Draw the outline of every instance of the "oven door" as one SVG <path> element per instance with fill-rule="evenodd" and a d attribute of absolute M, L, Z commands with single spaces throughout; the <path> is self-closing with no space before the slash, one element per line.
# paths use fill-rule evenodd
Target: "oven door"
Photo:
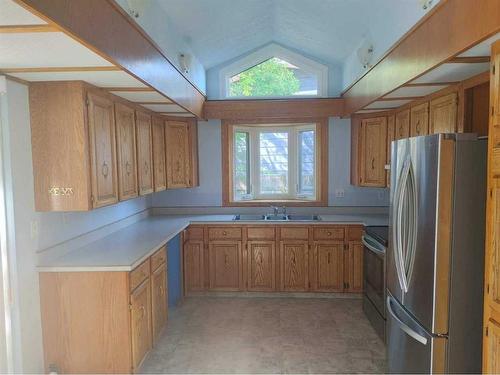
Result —
<path fill-rule="evenodd" d="M 379 312 L 384 318 L 386 317 L 385 300 L 385 291 L 386 287 L 385 282 L 385 247 L 379 243 L 370 236 L 365 233 L 362 239 L 364 246 L 364 292 L 366 296 L 373 304 Z"/>

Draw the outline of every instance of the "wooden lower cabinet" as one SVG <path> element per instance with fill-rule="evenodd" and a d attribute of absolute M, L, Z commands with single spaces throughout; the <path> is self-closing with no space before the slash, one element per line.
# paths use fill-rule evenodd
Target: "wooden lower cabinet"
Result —
<path fill-rule="evenodd" d="M 45 368 L 46 372 L 55 370 L 59 373 L 130 373 L 137 372 L 141 362 L 153 344 L 153 337 L 161 331 L 167 320 L 166 269 L 166 248 L 163 247 L 131 272 L 117 271 L 63 272 L 40 272 L 40 297 Z"/>
<path fill-rule="evenodd" d="M 209 276 L 210 278 L 209 289 L 216 291 L 239 291 L 242 287 L 242 260 L 241 241 L 211 241 L 209 244 Z"/>
<path fill-rule="evenodd" d="M 307 241 L 297 240 L 280 241 L 280 291 L 290 291 L 301 292 L 309 290 L 309 275 L 308 254 L 309 246 Z"/>
<path fill-rule="evenodd" d="M 314 291 L 331 292 L 342 292 L 344 289 L 344 244 L 342 241 L 337 243 L 316 243 L 314 249 L 314 253 L 316 276 L 313 285 Z"/>
<path fill-rule="evenodd" d="M 199 240 L 188 240 L 184 247 L 184 263 L 185 285 L 185 289 L 186 293 L 203 290 L 205 289 L 204 280 L 205 279 L 204 274 L 204 242 Z"/>
<path fill-rule="evenodd" d="M 247 265 L 248 263 L 247 274 L 248 279 L 247 286 L 248 291 L 274 291 L 276 288 L 276 281 L 275 276 L 276 262 L 275 241 L 247 241 Z"/>
<path fill-rule="evenodd" d="M 147 352 L 151 349 L 152 345 L 151 318 L 151 302 L 150 298 L 151 294 L 150 285 L 150 279 L 148 278 L 137 288 L 132 293 L 130 297 L 131 322 L 132 352 L 132 365 L 134 370 L 138 368 Z"/>
<path fill-rule="evenodd" d="M 489 318 L 485 325 L 486 325 L 486 330 L 488 334 L 484 341 L 484 345 L 483 349 L 484 355 L 483 372 L 490 374 L 496 374 L 500 373 L 500 324 L 492 318 Z"/>
<path fill-rule="evenodd" d="M 345 290 L 349 292 L 363 292 L 363 243 L 356 241 L 350 241 L 346 249 L 344 259 L 344 270 Z"/>
<path fill-rule="evenodd" d="M 165 264 L 161 264 L 152 274 L 151 280 L 152 302 L 151 304 L 152 308 L 152 329 L 153 341 L 155 341 L 158 337 L 166 323 L 168 315 L 168 310 L 167 301 L 168 297 L 167 278 L 167 271 Z"/>

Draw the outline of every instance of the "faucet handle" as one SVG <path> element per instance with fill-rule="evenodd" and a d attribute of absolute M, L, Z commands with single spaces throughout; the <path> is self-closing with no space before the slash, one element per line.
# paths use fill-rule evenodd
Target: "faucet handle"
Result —
<path fill-rule="evenodd" d="M 283 215 L 287 216 L 286 215 L 287 213 L 287 209 L 286 206 L 282 206 L 282 211 Z"/>

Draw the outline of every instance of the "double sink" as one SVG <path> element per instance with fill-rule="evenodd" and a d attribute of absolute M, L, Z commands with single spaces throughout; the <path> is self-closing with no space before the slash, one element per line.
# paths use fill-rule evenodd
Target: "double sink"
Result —
<path fill-rule="evenodd" d="M 319 221 L 321 220 L 320 216 L 316 215 L 271 215 L 273 214 L 265 215 L 239 214 L 241 215 L 235 215 L 233 218 L 234 221 L 293 221 Z"/>

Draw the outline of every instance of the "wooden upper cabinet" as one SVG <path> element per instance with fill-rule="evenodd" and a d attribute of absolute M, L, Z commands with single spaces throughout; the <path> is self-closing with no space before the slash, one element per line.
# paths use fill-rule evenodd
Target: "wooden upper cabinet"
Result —
<path fill-rule="evenodd" d="M 387 145 L 387 117 L 376 117 L 362 120 L 360 136 L 361 137 L 360 158 L 360 186 L 384 187 L 386 184 L 386 174 L 385 169 Z"/>
<path fill-rule="evenodd" d="M 426 102 L 416 106 L 411 107 L 410 114 L 410 137 L 426 135 L 429 133 L 429 104 L 430 103 Z"/>
<path fill-rule="evenodd" d="M 133 369 L 137 370 L 145 355 L 152 346 L 151 323 L 150 280 L 146 279 L 137 289 L 133 291 L 130 297 L 131 323 L 132 345 L 132 361 Z"/>
<path fill-rule="evenodd" d="M 309 261 L 308 253 L 309 247 L 307 241 L 295 240 L 280 241 L 280 291 L 294 291 L 298 292 L 307 291 L 309 288 Z"/>
<path fill-rule="evenodd" d="M 138 174 L 139 194 L 142 195 L 148 194 L 153 192 L 152 148 L 152 132 L 151 115 L 142 112 L 136 111 L 137 156 Z"/>
<path fill-rule="evenodd" d="M 430 102 L 429 123 L 429 134 L 444 133 L 451 133 L 456 131 L 457 113 L 457 93 L 453 93 L 434 99 Z"/>
<path fill-rule="evenodd" d="M 189 135 L 190 134 L 188 122 L 180 121 L 167 121 L 165 130 L 166 148 L 167 180 L 167 188 L 172 189 L 189 187 L 191 183 L 190 176 L 191 170 L 190 172 L 191 157 Z"/>
<path fill-rule="evenodd" d="M 408 138 L 410 135 L 410 112 L 409 108 L 404 110 L 396 113 L 395 116 L 395 140 L 403 139 L 404 138 Z"/>
<path fill-rule="evenodd" d="M 189 121 L 189 145 L 191 157 L 190 160 L 190 177 L 189 186 L 192 187 L 199 186 L 199 165 L 198 142 L 198 130 L 197 121 L 194 119 Z"/>
<path fill-rule="evenodd" d="M 216 291 L 237 291 L 242 289 L 242 273 L 243 269 L 242 262 L 241 241 L 211 241 L 209 244 L 209 267 L 210 289 Z"/>
<path fill-rule="evenodd" d="M 87 97 L 88 101 L 88 115 L 90 139 L 90 150 L 91 172 L 92 194 L 93 207 L 97 208 L 118 202 L 118 180 L 116 164 L 116 148 L 114 106 L 113 102 L 110 98 L 94 93 L 89 92 Z"/>
<path fill-rule="evenodd" d="M 275 240 L 259 241 L 247 241 L 248 256 L 247 254 L 248 273 L 247 271 L 248 282 L 247 289 L 251 291 L 274 291 L 276 287 L 275 275 L 276 275 L 275 269 L 276 267 Z"/>
<path fill-rule="evenodd" d="M 165 157 L 166 159 L 165 150 L 165 121 L 159 117 L 153 116 L 152 126 L 153 150 L 153 160 L 154 182 L 154 191 L 158 192 L 166 189 L 166 180 Z"/>
<path fill-rule="evenodd" d="M 123 200 L 138 197 L 136 158 L 136 141 L 135 118 L 135 110 L 120 103 L 115 103 L 115 110 L 116 129 L 117 149 L 118 175 L 119 200 Z"/>
<path fill-rule="evenodd" d="M 315 258 L 315 268 L 316 279 L 314 285 L 316 291 L 335 292 L 342 292 L 344 288 L 344 262 L 343 258 L 344 250 L 344 242 L 339 242 L 337 243 L 317 243 L 315 246 L 315 250 L 314 254 Z"/>

